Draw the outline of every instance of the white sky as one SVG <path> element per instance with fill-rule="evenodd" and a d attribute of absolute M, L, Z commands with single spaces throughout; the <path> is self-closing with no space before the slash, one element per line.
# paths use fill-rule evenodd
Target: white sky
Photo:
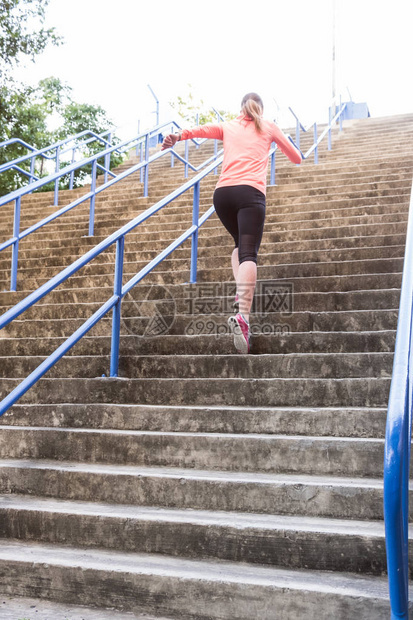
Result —
<path fill-rule="evenodd" d="M 186 96 L 191 83 L 193 93 L 207 104 L 238 113 L 241 97 L 248 91 L 257 91 L 264 98 L 266 116 L 273 119 L 276 113 L 275 99 L 282 108 L 292 104 L 305 123 L 325 120 L 332 91 L 332 28 L 333 0 L 182 0 L 50 0 L 47 23 L 66 39 L 61 48 L 51 48 L 17 75 L 32 84 L 53 74 L 72 87 L 76 101 L 100 104 L 126 136 L 137 129 L 138 118 L 142 129 L 155 123 L 155 101 L 147 86 L 149 82 L 160 100 L 161 120 L 170 120 L 173 115 L 167 102 L 179 95 Z M 354 100 L 367 103 L 373 117 L 413 112 L 413 0 L 337 0 L 336 52 L 338 89 L 348 87 Z"/>

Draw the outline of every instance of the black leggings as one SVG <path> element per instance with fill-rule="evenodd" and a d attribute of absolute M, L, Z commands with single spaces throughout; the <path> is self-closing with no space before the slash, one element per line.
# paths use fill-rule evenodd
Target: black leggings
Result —
<path fill-rule="evenodd" d="M 265 217 L 265 195 L 257 189 L 248 185 L 219 187 L 215 190 L 213 200 L 216 213 L 224 226 L 233 238 L 238 251 L 240 264 L 245 261 L 252 261 L 257 263 L 257 256 L 262 237 Z"/>

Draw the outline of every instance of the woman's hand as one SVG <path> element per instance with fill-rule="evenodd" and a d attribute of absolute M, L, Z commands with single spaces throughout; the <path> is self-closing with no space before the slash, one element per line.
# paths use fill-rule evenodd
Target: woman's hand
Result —
<path fill-rule="evenodd" d="M 180 137 L 176 134 L 170 134 L 165 137 L 163 141 L 161 150 L 164 150 L 173 147 L 177 142 L 179 138 Z"/>

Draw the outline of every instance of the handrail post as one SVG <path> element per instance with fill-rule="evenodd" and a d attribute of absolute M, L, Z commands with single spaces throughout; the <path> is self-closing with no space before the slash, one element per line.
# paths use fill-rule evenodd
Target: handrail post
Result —
<path fill-rule="evenodd" d="M 111 154 L 112 153 L 107 153 L 105 156 L 105 161 L 104 165 L 105 169 L 104 176 L 104 183 L 107 183 L 108 179 L 108 171 L 110 170 Z M 111 146 L 112 137 L 112 133 L 109 133 L 107 137 L 107 141 L 109 146 Z"/>
<path fill-rule="evenodd" d="M 276 144 L 272 143 L 272 148 L 274 148 L 274 150 L 271 156 L 271 164 L 270 181 L 270 185 L 273 186 L 275 185 L 275 169 L 276 159 L 275 161 L 276 154 L 275 145 Z"/>
<path fill-rule="evenodd" d="M 148 163 L 144 166 L 144 197 L 148 197 Z M 146 136 L 145 141 L 145 161 L 148 162 L 149 155 L 149 132 Z"/>
<path fill-rule="evenodd" d="M 89 227 L 89 236 L 94 236 L 94 228 L 95 210 L 96 188 L 97 163 L 97 159 L 95 159 L 92 164 L 92 172 L 91 189 L 92 195 L 90 199 Z"/>
<path fill-rule="evenodd" d="M 110 377 L 118 377 L 119 365 L 120 330 L 121 314 L 122 288 L 124 252 L 124 244 L 125 238 L 123 234 L 117 241 L 116 246 L 115 272 L 114 283 L 114 295 L 118 296 L 119 298 L 112 311 L 112 332 L 111 347 L 110 370 Z"/>
<path fill-rule="evenodd" d="M 175 160 L 175 158 L 172 152 L 171 153 L 171 168 L 175 167 L 174 166 Z M 172 125 L 171 129 L 171 133 L 175 132 L 174 131 L 174 127 Z M 175 147 L 175 144 L 172 148 L 173 151 Z"/>
<path fill-rule="evenodd" d="M 342 114 L 340 114 L 339 121 L 339 129 L 341 132 L 343 128 L 342 125 Z M 342 97 L 340 93 L 339 106 L 341 107 L 339 108 L 341 112 L 342 104 Z"/>
<path fill-rule="evenodd" d="M 296 143 L 298 147 L 299 149 L 300 147 L 300 123 L 298 119 L 296 119 Z"/>
<path fill-rule="evenodd" d="M 189 143 L 187 139 L 185 142 L 185 178 L 188 178 L 189 168 L 188 162 L 189 160 Z"/>
<path fill-rule="evenodd" d="M 73 169 L 71 173 L 70 172 L 70 176 L 69 189 L 72 190 L 73 188 L 74 182 L 74 178 L 75 172 Z M 75 154 L 76 148 L 75 146 L 72 150 L 72 158 L 71 163 L 73 164 L 75 160 Z"/>
<path fill-rule="evenodd" d="M 136 145 L 136 147 L 135 152 L 137 158 L 138 156 L 139 152 L 139 144 L 140 146 L 139 140 Z M 138 137 L 140 134 L 140 120 L 138 120 L 138 124 L 137 135 Z"/>
<path fill-rule="evenodd" d="M 314 151 L 314 163 L 317 164 L 318 164 L 318 153 L 317 138 L 318 140 L 317 133 L 317 124 L 315 121 L 314 126 L 314 144 L 316 145 Z"/>
<path fill-rule="evenodd" d="M 328 150 L 331 150 L 332 148 L 332 141 L 331 128 L 332 114 L 332 110 L 330 105 L 329 110 L 329 122 L 328 141 Z"/>
<path fill-rule="evenodd" d="M 33 183 L 34 182 L 35 164 L 35 154 L 31 159 L 30 169 L 30 173 L 31 175 L 29 183 Z"/>
<path fill-rule="evenodd" d="M 141 140 L 140 145 L 140 156 L 139 154 L 140 160 L 139 158 L 140 164 L 143 160 L 143 140 Z M 143 166 L 140 170 L 140 182 L 143 183 L 144 181 L 144 171 Z"/>
<path fill-rule="evenodd" d="M 13 228 L 13 235 L 15 239 L 12 246 L 12 252 L 11 275 L 11 281 L 10 290 L 15 293 L 17 289 L 17 280 L 18 258 L 19 241 L 20 225 L 21 203 L 21 197 L 17 197 L 15 201 L 14 219 Z"/>
<path fill-rule="evenodd" d="M 60 144 L 56 149 L 55 170 L 56 173 L 59 172 L 60 166 Z M 58 199 L 59 183 L 59 179 L 56 179 L 55 183 L 54 194 L 54 206 L 58 206 Z"/>
<path fill-rule="evenodd" d="M 198 250 L 199 214 L 200 190 L 200 183 L 199 181 L 194 185 L 193 196 L 193 217 L 192 222 L 193 226 L 196 226 L 196 230 L 192 234 L 191 256 L 190 279 L 190 284 L 196 283 L 197 275 L 197 254 Z"/>

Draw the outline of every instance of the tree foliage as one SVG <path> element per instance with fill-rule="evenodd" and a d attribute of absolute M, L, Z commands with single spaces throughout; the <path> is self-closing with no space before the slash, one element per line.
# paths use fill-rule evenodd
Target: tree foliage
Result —
<path fill-rule="evenodd" d="M 64 84 L 56 76 L 41 80 L 37 87 L 23 87 L 19 89 L 9 90 L 5 87 L 0 87 L 0 108 L 3 121 L 0 131 L 0 141 L 17 137 L 32 146 L 41 149 L 86 130 L 99 134 L 111 129 L 113 125 L 101 107 L 74 101 L 71 95 L 71 88 Z M 26 184 L 28 179 L 14 169 L 0 173 L 0 195 L 4 195 Z M 0 164 L 7 162 L 28 154 L 28 149 L 23 145 L 16 143 L 0 149 Z M 81 157 L 88 157 L 103 150 L 106 146 L 100 141 L 95 140 L 81 147 Z M 52 171 L 43 158 L 37 157 L 35 174 L 40 177 L 45 176 Z M 75 172 L 74 187 L 81 185 L 91 170 L 91 166 L 86 166 Z M 60 163 L 61 168 L 71 163 L 71 151 L 62 156 Z M 120 155 L 112 154 L 111 159 L 112 168 L 124 160 Z M 69 178 L 63 177 L 60 182 L 60 188 L 68 188 Z M 30 162 L 28 160 L 18 165 L 24 170 L 30 171 Z M 49 190 L 50 186 L 44 186 L 43 191 Z M 52 130 L 51 122 L 58 128 Z"/>
<path fill-rule="evenodd" d="M 77 102 L 72 99 L 71 88 L 56 77 L 50 77 L 40 81 L 36 88 L 17 83 L 13 78 L 13 70 L 25 59 L 32 60 L 45 49 L 48 44 L 59 45 L 62 41 L 53 28 L 45 28 L 44 24 L 49 0 L 0 0 L 0 142 L 6 141 L 12 138 L 18 138 L 39 150 L 53 143 L 86 130 L 99 134 L 112 128 L 112 124 L 101 107 Z M 27 183 L 27 178 L 21 173 L 15 170 L 9 170 L 0 174 L 0 196 L 16 189 Z M 16 143 L 0 149 L 0 164 L 25 156 L 29 152 L 25 146 Z M 105 146 L 100 142 L 94 141 L 82 148 L 82 156 L 87 157 L 102 150 Z M 36 176 L 44 176 L 51 171 L 41 157 L 37 159 L 35 172 Z M 85 168 L 75 173 L 75 186 L 81 184 L 91 169 Z M 113 166 L 122 161 L 122 157 L 113 154 L 111 160 Z M 27 161 L 19 165 L 24 170 L 29 171 L 31 164 Z M 61 167 L 71 162 L 67 155 L 61 159 Z M 61 179 L 60 187 L 67 187 L 69 179 Z"/>
<path fill-rule="evenodd" d="M 40 54 L 48 44 L 58 44 L 63 41 L 56 33 L 54 28 L 45 29 L 43 26 L 45 18 L 45 10 L 50 0 L 0 0 L 0 81 L 6 78 L 7 69 L 17 66 L 23 57 L 34 59 L 36 55 Z"/>

